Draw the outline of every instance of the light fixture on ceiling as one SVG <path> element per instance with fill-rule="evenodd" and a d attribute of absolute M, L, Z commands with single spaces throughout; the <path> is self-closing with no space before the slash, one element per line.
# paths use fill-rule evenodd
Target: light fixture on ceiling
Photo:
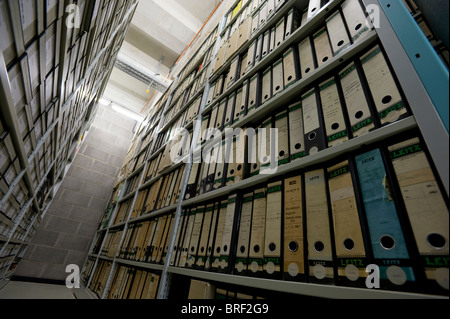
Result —
<path fill-rule="evenodd" d="M 99 99 L 98 103 L 104 106 L 109 106 L 111 103 L 112 102 L 104 98 L 100 98 L 102 99 Z"/>
<path fill-rule="evenodd" d="M 113 110 L 136 121 L 140 123 L 144 121 L 144 116 L 141 115 L 131 111 L 117 104 L 113 103 L 111 103 L 111 106 Z"/>

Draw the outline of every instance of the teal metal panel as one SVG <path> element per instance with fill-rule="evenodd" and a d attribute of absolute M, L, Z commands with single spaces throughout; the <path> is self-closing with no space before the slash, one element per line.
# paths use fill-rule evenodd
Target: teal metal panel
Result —
<path fill-rule="evenodd" d="M 412 63 L 439 115 L 447 131 L 449 131 L 449 74 L 448 70 L 412 16 L 400 0 L 378 0 L 382 9 L 387 17 L 398 38 Z"/>

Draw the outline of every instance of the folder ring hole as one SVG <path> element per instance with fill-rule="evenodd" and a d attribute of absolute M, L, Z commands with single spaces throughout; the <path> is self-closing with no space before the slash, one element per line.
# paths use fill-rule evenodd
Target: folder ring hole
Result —
<path fill-rule="evenodd" d="M 280 42 L 278 42 L 277 45 L 278 46 L 282 43 Z"/>
<path fill-rule="evenodd" d="M 280 88 L 280 86 L 277 86 L 275 89 L 277 92 Z"/>
<path fill-rule="evenodd" d="M 342 40 L 340 40 L 337 45 L 340 46 L 342 46 L 344 43 L 344 41 Z"/>
<path fill-rule="evenodd" d="M 390 101 L 391 103 L 392 97 L 393 96 L 387 95 L 384 97 L 383 96 L 382 103 L 384 104 L 388 104 Z"/>
<path fill-rule="evenodd" d="M 230 171 L 231 176 L 233 173 L 234 175 L 234 170 L 233 169 L 231 170 Z"/>
<path fill-rule="evenodd" d="M 200 250 L 201 252 L 202 254 L 205 250 L 204 246 L 203 248 L 202 246 Z"/>
<path fill-rule="evenodd" d="M 217 175 L 219 178 L 221 174 L 220 170 L 217 174 Z"/>
<path fill-rule="evenodd" d="M 268 157 L 266 156 L 263 157 L 263 162 L 267 162 L 268 161 Z"/>
<path fill-rule="evenodd" d="M 354 241 L 352 239 L 348 238 L 349 239 L 345 239 L 343 243 L 344 247 L 346 250 L 351 251 L 354 247 Z"/>
<path fill-rule="evenodd" d="M 445 238 L 445 237 L 440 234 L 434 233 L 427 235 L 427 241 L 430 246 L 436 249 L 443 249 L 446 245 L 447 247 L 447 242 Z"/>
<path fill-rule="evenodd" d="M 227 252 L 228 248 L 228 246 L 226 245 L 224 245 L 223 250 L 225 253 Z"/>
<path fill-rule="evenodd" d="M 240 171 L 242 167 L 242 166 L 240 163 L 237 168 L 238 171 Z"/>
<path fill-rule="evenodd" d="M 254 104 L 254 100 L 253 99 L 250 103 L 250 105 L 253 105 Z"/>
<path fill-rule="evenodd" d="M 285 153 L 283 150 L 279 152 L 279 156 L 282 157 L 286 154 Z"/>
<path fill-rule="evenodd" d="M 256 164 L 254 164 L 253 167 L 255 169 L 257 169 L 258 165 Z"/>
<path fill-rule="evenodd" d="M 299 143 L 298 142 L 295 146 L 296 151 L 297 150 L 300 149 L 302 145 Z"/>
<path fill-rule="evenodd" d="M 259 245 L 255 245 L 253 248 L 254 252 L 257 253 L 260 251 L 260 246 Z"/>
<path fill-rule="evenodd" d="M 321 252 L 323 251 L 325 247 L 323 243 L 324 242 L 318 241 L 314 244 L 314 248 L 317 252 Z"/>
<path fill-rule="evenodd" d="M 359 30 L 362 26 L 362 24 L 360 23 L 355 26 L 355 31 Z"/>
<path fill-rule="evenodd" d="M 270 252 L 274 252 L 276 249 L 276 244 L 274 243 L 270 243 L 268 247 L 268 248 Z"/>
<path fill-rule="evenodd" d="M 287 32 L 286 35 L 286 37 L 289 36 L 290 32 Z"/>
<path fill-rule="evenodd" d="M 264 98 L 264 99 L 268 99 L 268 95 L 266 94 Z"/>
<path fill-rule="evenodd" d="M 244 245 L 243 244 L 240 248 L 240 252 L 243 253 L 244 253 L 246 249 Z"/>
<path fill-rule="evenodd" d="M 294 241 L 290 241 L 292 242 L 289 242 L 288 247 L 291 252 L 296 252 L 298 249 L 298 243 Z"/>
<path fill-rule="evenodd" d="M 221 250 L 220 247 L 217 247 L 216 252 L 219 253 L 220 253 Z"/>
<path fill-rule="evenodd" d="M 355 118 L 358 119 L 362 118 L 364 114 L 363 111 L 359 111 L 355 114 Z"/>
<path fill-rule="evenodd" d="M 309 73 L 311 69 L 310 68 L 306 68 L 305 71 L 305 73 Z"/>
<path fill-rule="evenodd" d="M 392 236 L 388 235 L 385 235 L 380 238 L 380 243 L 383 248 L 387 250 L 392 250 L 395 246 L 395 240 Z"/>
<path fill-rule="evenodd" d="M 315 133 L 317 132 L 313 132 L 308 135 L 308 139 L 311 141 L 315 139 L 317 134 Z"/>
<path fill-rule="evenodd" d="M 316 7 L 315 7 L 311 9 L 311 12 L 314 12 L 316 9 Z"/>
<path fill-rule="evenodd" d="M 339 127 L 339 123 L 333 123 L 331 127 L 332 129 L 333 130 L 337 130 Z"/>
<path fill-rule="evenodd" d="M 322 60 L 322 62 L 326 62 L 328 59 L 327 55 L 326 58 L 325 56 Z"/>
<path fill-rule="evenodd" d="M 289 82 L 292 78 L 292 76 L 289 76 L 288 79 Z"/>

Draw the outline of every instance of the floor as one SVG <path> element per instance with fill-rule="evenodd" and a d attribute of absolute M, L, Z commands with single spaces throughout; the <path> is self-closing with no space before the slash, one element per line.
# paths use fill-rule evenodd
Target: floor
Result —
<path fill-rule="evenodd" d="M 0 300 L 3 299 L 94 299 L 93 295 L 81 288 L 79 289 L 70 289 L 62 285 L 56 285 L 13 281 L 12 281 L 11 280 L 0 292 Z"/>

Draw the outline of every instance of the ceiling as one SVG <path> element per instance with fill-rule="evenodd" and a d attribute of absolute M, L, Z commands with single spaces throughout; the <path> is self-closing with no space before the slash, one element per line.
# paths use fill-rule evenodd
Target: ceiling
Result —
<path fill-rule="evenodd" d="M 154 79 L 168 86 L 166 77 L 177 60 L 194 38 L 210 15 L 222 1 L 218 0 L 140 0 L 124 42 L 118 56 L 119 60 L 145 74 L 147 78 Z M 158 95 L 154 88 L 149 88 L 149 83 L 145 83 L 126 73 L 116 66 L 113 70 L 109 81 L 104 93 L 103 97 L 134 112 L 145 115 L 153 103 L 147 103 L 151 97 L 154 102 Z"/>

